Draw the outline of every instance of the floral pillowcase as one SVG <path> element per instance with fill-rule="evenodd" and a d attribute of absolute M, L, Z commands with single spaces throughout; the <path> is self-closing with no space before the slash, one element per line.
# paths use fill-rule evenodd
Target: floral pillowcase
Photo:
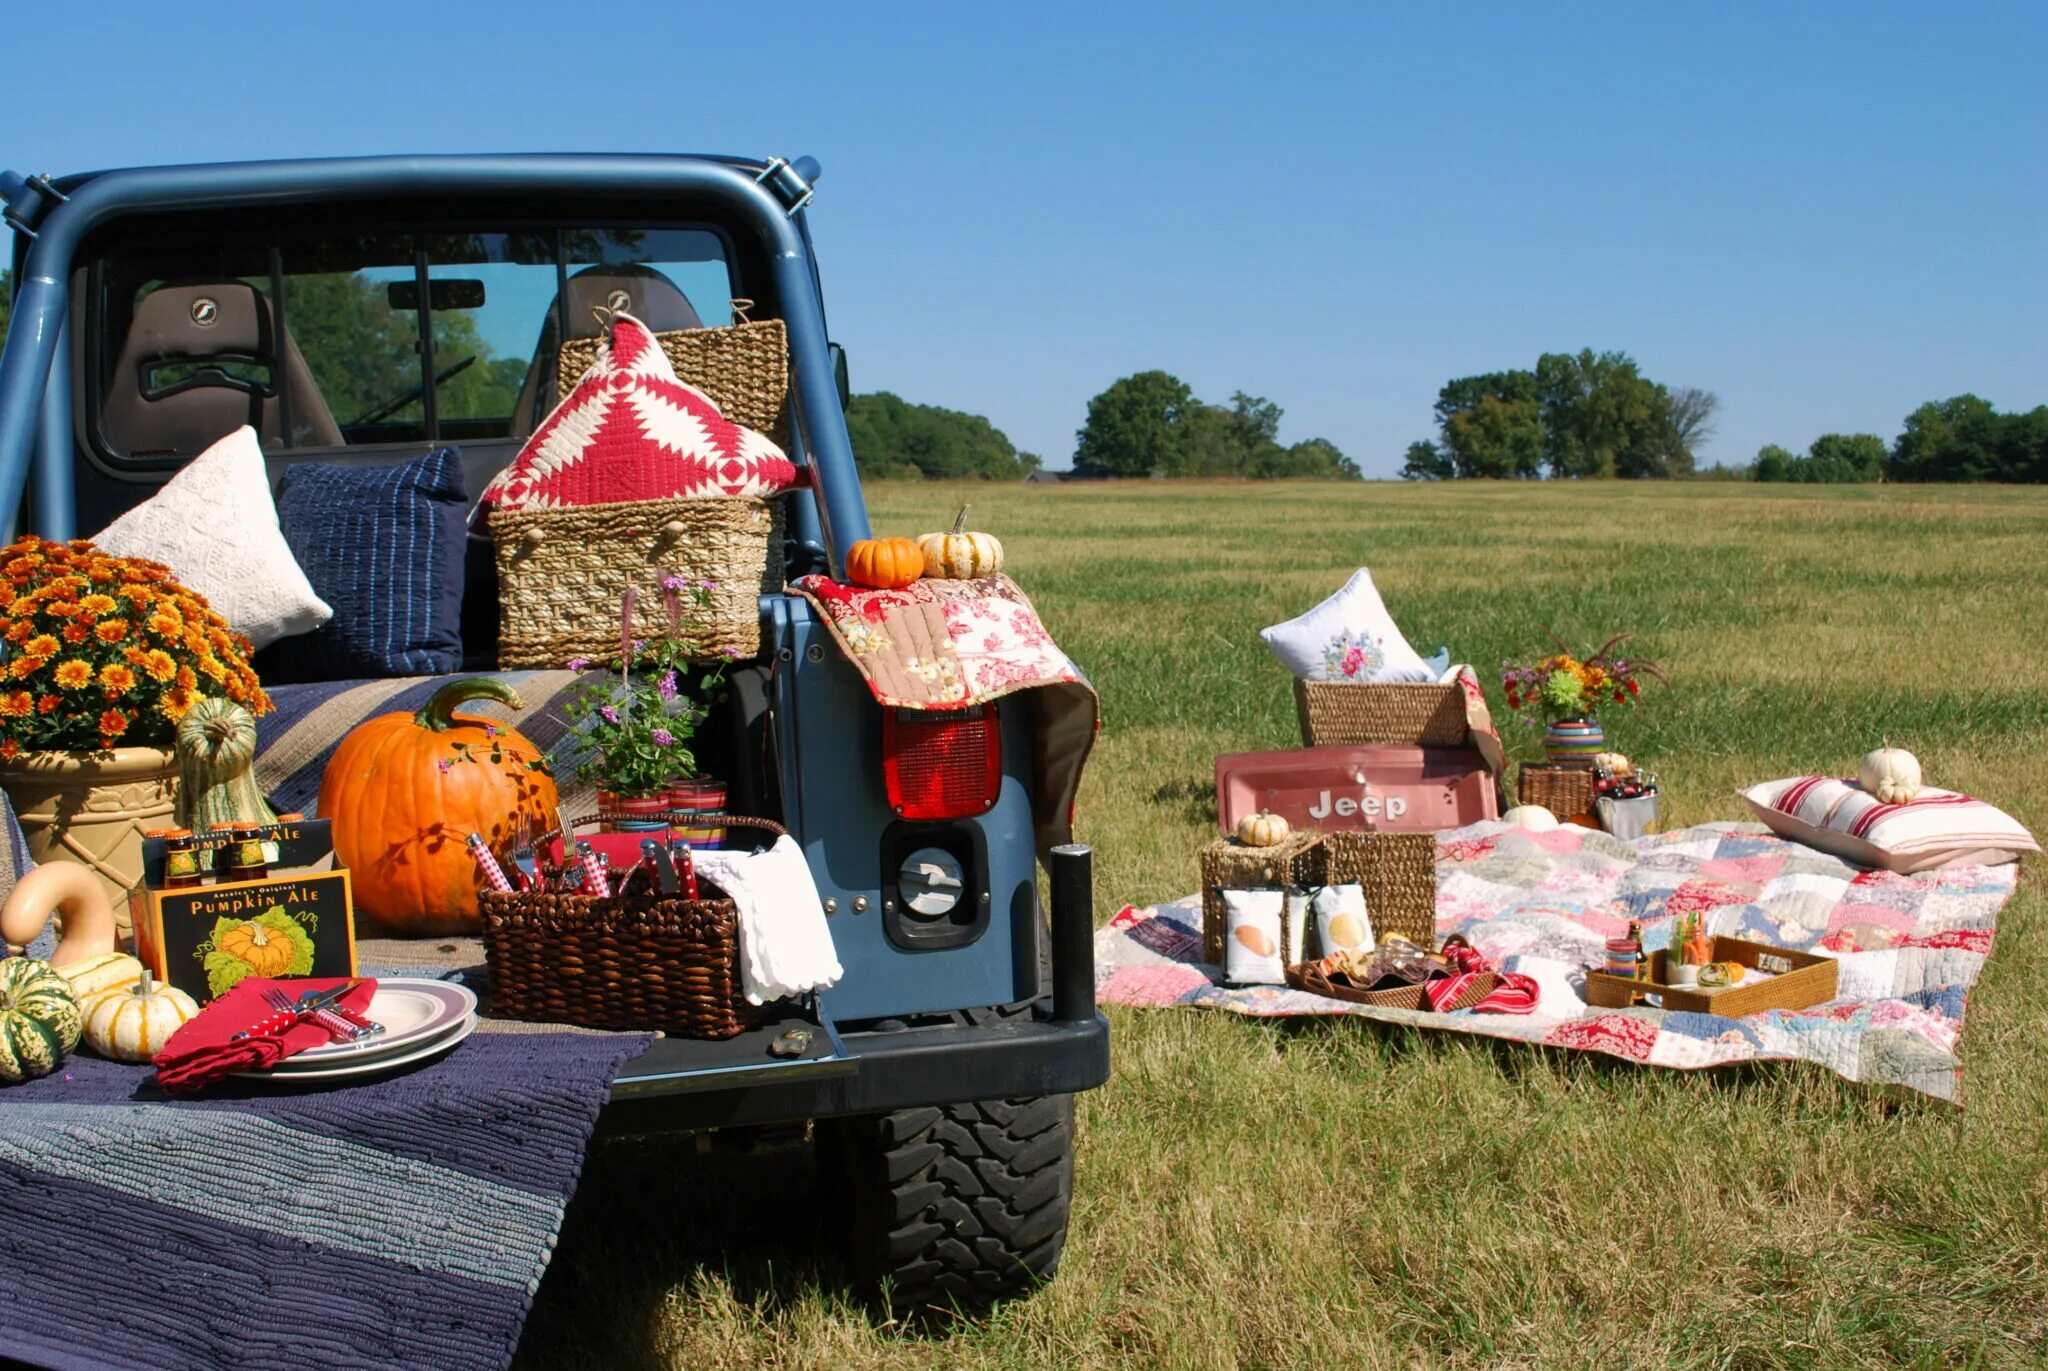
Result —
<path fill-rule="evenodd" d="M 1367 569 L 1361 567 L 1338 592 L 1301 616 L 1262 630 L 1260 637 L 1297 678 L 1313 681 L 1390 682 L 1432 682 L 1440 675 L 1414 651 L 1388 613 Z"/>

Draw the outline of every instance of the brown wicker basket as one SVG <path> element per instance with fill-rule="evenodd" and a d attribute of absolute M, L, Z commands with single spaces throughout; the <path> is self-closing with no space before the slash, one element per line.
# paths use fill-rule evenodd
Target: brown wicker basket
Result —
<path fill-rule="evenodd" d="M 1517 789 L 1519 803 L 1523 805 L 1539 805 L 1549 810 L 1560 820 L 1592 816 L 1596 809 L 1596 780 L 1594 772 L 1589 767 L 1542 764 L 1523 764 L 1519 770 Z"/>
<path fill-rule="evenodd" d="M 1254 848 L 1230 838 L 1220 838 L 1207 845 L 1201 853 L 1200 868 L 1203 909 L 1203 960 L 1210 965 L 1223 965 L 1227 915 L 1221 892 L 1226 889 L 1291 887 L 1308 888 L 1321 884 L 1321 835 L 1313 830 L 1296 830 L 1280 845 Z"/>
<path fill-rule="evenodd" d="M 723 327 L 658 332 L 655 336 L 679 378 L 705 392 L 727 419 L 765 434 L 787 449 L 788 349 L 783 321 L 766 320 Z M 560 345 L 557 356 L 558 395 L 568 395 L 582 375 L 594 364 L 602 338 L 574 338 Z"/>
<path fill-rule="evenodd" d="M 491 978 L 490 1011 L 494 1016 L 616 1030 L 662 1030 L 679 1036 L 713 1040 L 733 1037 L 757 1021 L 762 1009 L 745 1001 L 739 968 L 740 928 L 736 905 L 727 898 L 596 897 L 569 893 L 484 891 L 480 896 L 485 951 Z M 728 815 L 726 825 L 782 836 L 782 827 L 767 820 Z"/>
<path fill-rule="evenodd" d="M 1380 683 L 1307 681 L 1296 678 L 1295 695 L 1304 746 L 1402 745 L 1407 746 L 1460 746 L 1467 741 L 1469 729 L 1463 688 L 1457 683 Z"/>
<path fill-rule="evenodd" d="M 1292 987 L 1322 996 L 1380 1008 L 1425 1011 L 1430 1009 L 1423 984 L 1399 986 L 1376 991 L 1359 989 L 1342 975 L 1330 976 L 1317 961 L 1290 966 L 1287 971 L 1288 982 Z M 1448 1012 L 1469 1008 L 1479 1003 L 1498 986 L 1499 978 L 1495 973 L 1483 973 L 1474 977 L 1455 998 L 1436 1012 Z"/>
<path fill-rule="evenodd" d="M 492 511 L 488 520 L 499 576 L 501 668 L 556 668 L 579 656 L 603 662 L 616 658 L 620 644 L 619 606 L 626 587 L 634 586 L 651 624 L 659 614 L 661 577 L 672 573 L 717 584 L 685 638 L 692 658 L 709 661 L 757 656 L 760 646 L 760 597 L 782 589 L 784 511 L 781 500 L 714 498 L 617 503 L 561 508 Z"/>
<path fill-rule="evenodd" d="M 1364 889 L 1368 918 L 1377 939 L 1395 933 L 1430 951 L 1436 951 L 1436 841 L 1433 833 L 1339 832 L 1325 837 L 1322 884 L 1359 884 Z"/>

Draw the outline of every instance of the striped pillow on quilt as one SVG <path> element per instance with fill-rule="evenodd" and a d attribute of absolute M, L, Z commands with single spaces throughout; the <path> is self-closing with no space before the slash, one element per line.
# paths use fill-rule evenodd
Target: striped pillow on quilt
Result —
<path fill-rule="evenodd" d="M 1909 804 L 1887 804 L 1849 780 L 1822 776 L 1802 776 L 1760 783 L 1742 793 L 1760 820 L 1781 836 L 1866 865 L 1906 874 L 1959 863 L 1997 864 L 2017 860 L 2022 854 L 2041 850 L 2025 826 L 1994 806 L 1960 793 L 1925 786 Z"/>

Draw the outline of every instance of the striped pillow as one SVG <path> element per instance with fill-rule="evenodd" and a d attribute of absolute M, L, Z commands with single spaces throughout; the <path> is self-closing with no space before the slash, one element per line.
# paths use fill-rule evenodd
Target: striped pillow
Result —
<path fill-rule="evenodd" d="M 284 537 L 317 593 L 333 608 L 333 619 L 315 631 L 280 642 L 256 665 L 265 678 L 304 681 L 443 674 L 462 667 L 461 604 L 464 589 L 467 499 L 460 452 L 450 446 L 397 466 L 374 467 L 302 462 L 285 471 L 276 499 Z"/>
<path fill-rule="evenodd" d="M 1907 874 L 1957 863 L 1998 864 L 2017 860 L 2022 854 L 2041 850 L 2026 827 L 1996 807 L 1959 793 L 1924 786 L 1910 804 L 1886 804 L 1851 781 L 1832 777 L 1804 776 L 1760 783 L 1742 793 L 1760 820 L 1781 836 L 1865 865 Z"/>

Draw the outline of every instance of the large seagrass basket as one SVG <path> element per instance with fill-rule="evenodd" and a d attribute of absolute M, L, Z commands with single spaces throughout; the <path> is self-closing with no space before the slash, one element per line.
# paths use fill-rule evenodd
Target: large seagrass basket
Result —
<path fill-rule="evenodd" d="M 1295 679 L 1297 710 L 1305 746 L 1460 746 L 1466 743 L 1469 731 L 1465 698 L 1460 684 L 1311 681 Z"/>
<path fill-rule="evenodd" d="M 1325 836 L 1323 884 L 1360 884 L 1364 891 L 1369 921 L 1377 939 L 1395 932 L 1430 952 L 1436 951 L 1436 839 L 1434 833 L 1336 832 Z"/>
<path fill-rule="evenodd" d="M 780 499 L 719 498 L 670 500 L 492 511 L 488 519 L 500 582 L 499 665 L 505 668 L 557 668 L 580 656 L 607 663 L 618 655 L 620 643 L 619 605 L 629 584 L 649 615 L 659 615 L 661 578 L 672 574 L 713 583 L 709 604 L 697 611 L 683 638 L 692 657 L 701 661 L 753 658 L 760 650 L 760 596 L 782 590 L 784 512 Z"/>
<path fill-rule="evenodd" d="M 679 378 L 703 391 L 729 420 L 769 436 L 779 446 L 787 448 L 788 350 L 783 321 L 766 320 L 721 327 L 658 332 L 654 335 Z M 557 353 L 558 394 L 567 396 L 596 359 L 602 338 L 574 338 L 562 344 Z"/>

